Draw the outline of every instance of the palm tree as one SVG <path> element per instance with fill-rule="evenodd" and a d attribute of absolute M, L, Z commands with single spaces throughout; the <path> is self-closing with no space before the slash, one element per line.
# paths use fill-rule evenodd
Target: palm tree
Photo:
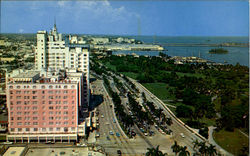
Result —
<path fill-rule="evenodd" d="M 201 155 L 205 155 L 207 152 L 207 147 L 205 143 L 206 142 L 201 142 L 199 145 L 199 153 L 200 151 Z"/>
<path fill-rule="evenodd" d="M 159 150 L 159 145 L 155 148 L 147 148 L 148 152 L 147 151 L 146 156 L 163 156 L 167 155 L 167 153 L 163 153 L 163 152 Z"/>
<path fill-rule="evenodd" d="M 179 156 L 188 156 L 186 155 L 190 156 L 190 152 L 188 151 L 186 146 L 182 147 L 181 145 L 180 150 Z"/>
<path fill-rule="evenodd" d="M 194 144 L 193 148 L 194 150 L 198 150 L 200 142 L 199 142 L 197 138 L 196 140 L 192 142 Z"/>
<path fill-rule="evenodd" d="M 209 156 L 213 156 L 217 155 L 217 152 L 214 145 L 210 144 L 211 145 L 207 148 L 207 152 Z"/>
<path fill-rule="evenodd" d="M 176 142 L 175 140 L 174 145 L 171 146 L 172 149 L 176 156 L 180 151 L 180 147 L 177 143 L 177 140 Z"/>

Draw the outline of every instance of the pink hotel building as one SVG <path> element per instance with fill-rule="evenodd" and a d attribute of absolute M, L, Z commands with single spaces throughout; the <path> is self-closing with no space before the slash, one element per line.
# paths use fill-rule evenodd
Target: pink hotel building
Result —
<path fill-rule="evenodd" d="M 51 76 L 49 72 L 47 72 L 42 76 L 41 72 L 33 71 L 23 72 L 12 77 L 8 78 L 7 89 L 7 103 L 9 115 L 9 134 L 6 140 L 15 142 L 18 141 L 24 142 L 37 141 L 76 141 L 79 134 L 80 135 L 84 135 L 84 125 L 78 124 L 78 111 L 83 102 L 81 95 L 84 87 L 84 75 L 80 72 L 65 71 L 58 74 L 58 76 Z"/>

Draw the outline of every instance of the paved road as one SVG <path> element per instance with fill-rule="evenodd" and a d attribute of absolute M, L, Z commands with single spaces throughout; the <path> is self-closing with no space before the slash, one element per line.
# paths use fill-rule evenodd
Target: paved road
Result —
<path fill-rule="evenodd" d="M 134 126 L 135 131 L 137 132 L 137 136 L 133 139 L 129 139 L 125 136 L 118 137 L 114 135 L 110 135 L 108 131 L 112 130 L 114 134 L 118 132 L 121 134 L 123 134 L 117 122 L 115 124 L 113 121 L 114 115 L 113 108 L 109 107 L 112 102 L 111 100 L 108 96 L 102 84 L 103 83 L 101 80 L 97 80 L 97 81 L 92 83 L 92 85 L 95 85 L 95 89 L 94 94 L 100 94 L 104 95 L 104 101 L 97 108 L 99 112 L 99 116 L 100 128 L 99 127 L 100 138 L 97 138 L 97 140 L 96 144 L 98 144 L 104 147 L 106 152 L 110 154 L 116 154 L 117 150 L 120 149 L 123 153 L 131 155 L 143 155 L 147 152 L 147 148 L 155 147 L 160 144 L 160 150 L 169 154 L 173 154 L 171 148 L 172 143 L 174 142 L 170 135 L 163 135 L 157 131 L 153 126 L 153 130 L 157 133 L 153 136 L 147 136 L 147 137 L 142 134 L 137 126 Z M 123 104 L 127 102 L 127 98 L 121 98 L 123 102 Z M 107 140 L 107 136 L 109 136 L 110 140 Z"/>

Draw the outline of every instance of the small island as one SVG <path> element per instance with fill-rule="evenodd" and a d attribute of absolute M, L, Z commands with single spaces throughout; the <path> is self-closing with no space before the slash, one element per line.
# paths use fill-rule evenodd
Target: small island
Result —
<path fill-rule="evenodd" d="M 221 48 L 217 48 L 219 49 L 211 49 L 209 52 L 209 53 L 214 54 L 224 54 L 228 53 L 228 50 Z"/>

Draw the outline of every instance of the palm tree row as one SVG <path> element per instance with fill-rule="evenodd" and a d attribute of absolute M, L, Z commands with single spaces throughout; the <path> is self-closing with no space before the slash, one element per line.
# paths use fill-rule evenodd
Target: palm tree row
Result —
<path fill-rule="evenodd" d="M 190 152 L 188 151 L 186 146 L 184 146 L 184 147 L 177 144 L 177 140 L 176 142 L 175 140 L 174 145 L 171 146 L 172 150 L 175 154 L 177 156 L 177 154 L 180 156 L 190 156 Z"/>
<path fill-rule="evenodd" d="M 217 155 L 217 152 L 214 145 L 210 144 L 208 147 L 205 142 L 200 142 L 197 140 L 193 141 L 193 143 L 194 144 L 193 148 L 196 152 L 197 155 L 206 156 L 213 156 Z"/>

